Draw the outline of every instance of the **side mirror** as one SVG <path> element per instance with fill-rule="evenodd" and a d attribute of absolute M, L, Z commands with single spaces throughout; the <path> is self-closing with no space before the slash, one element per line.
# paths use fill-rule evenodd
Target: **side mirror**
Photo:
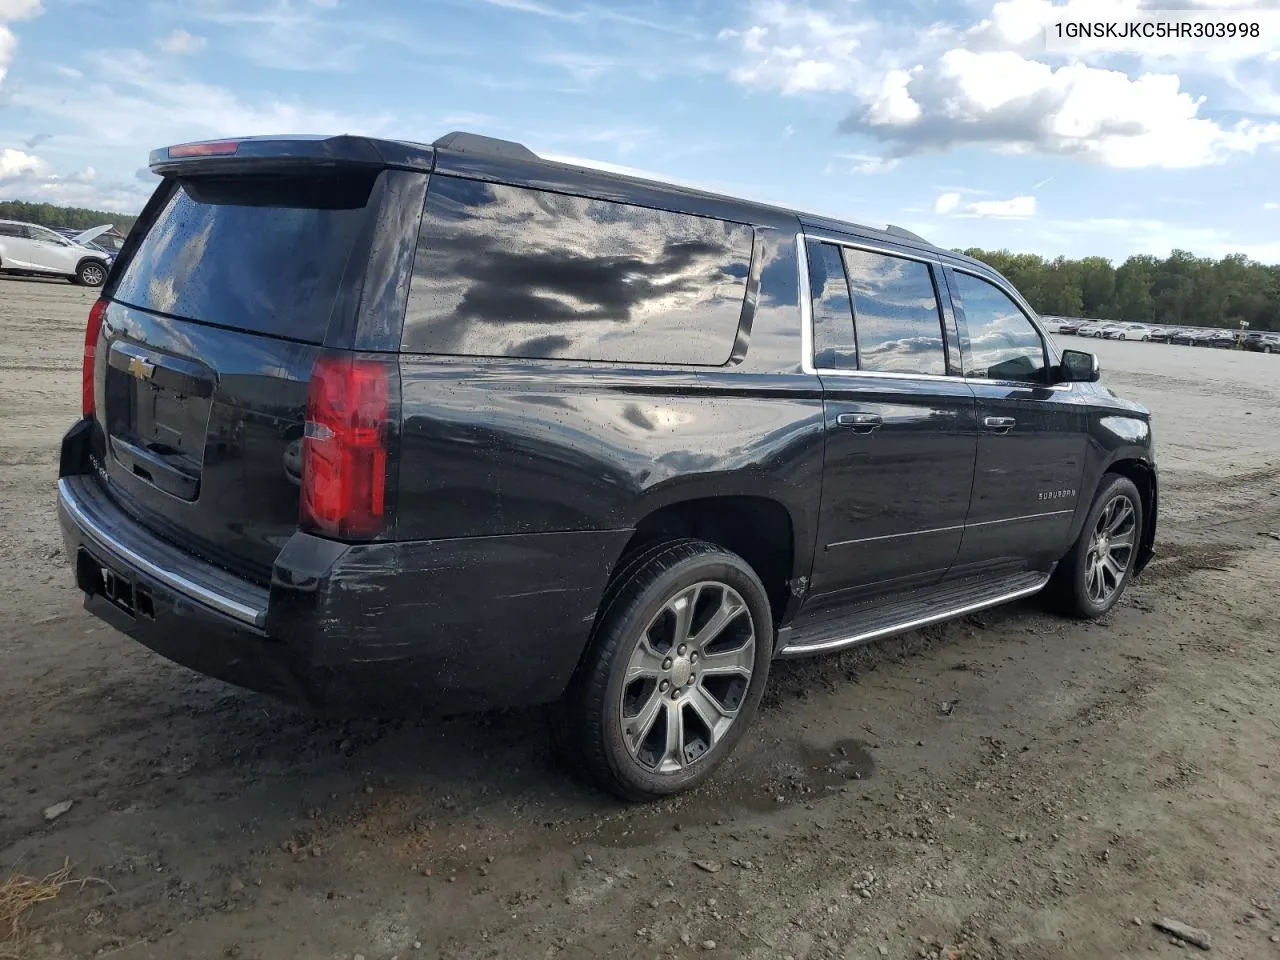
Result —
<path fill-rule="evenodd" d="M 1057 382 L 1082 382 L 1089 383 L 1099 381 L 1101 372 L 1099 361 L 1096 355 L 1089 352 L 1071 349 L 1064 349 L 1061 354 L 1061 361 L 1058 370 Z"/>

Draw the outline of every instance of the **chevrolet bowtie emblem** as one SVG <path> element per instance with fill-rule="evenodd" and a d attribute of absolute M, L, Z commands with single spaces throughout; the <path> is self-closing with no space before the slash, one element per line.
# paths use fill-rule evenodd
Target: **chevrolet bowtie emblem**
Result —
<path fill-rule="evenodd" d="M 155 368 L 155 364 L 141 357 L 133 357 L 129 359 L 128 370 L 131 376 L 141 380 L 149 380 L 153 376 Z"/>

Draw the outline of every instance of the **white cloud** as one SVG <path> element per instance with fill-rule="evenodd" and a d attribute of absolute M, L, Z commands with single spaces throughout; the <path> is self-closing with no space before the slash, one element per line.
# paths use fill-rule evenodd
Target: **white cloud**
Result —
<path fill-rule="evenodd" d="M 970 204 L 965 208 L 965 213 L 970 216 L 1001 218 L 1027 218 L 1035 216 L 1037 205 L 1035 196 L 1025 195 L 1005 200 L 977 201 Z"/>
<path fill-rule="evenodd" d="M 64 205 L 83 206 L 132 213 L 140 209 L 155 181 L 145 186 L 140 181 L 102 182 L 94 168 L 89 167 L 64 175 L 56 174 L 49 164 L 40 157 L 10 148 L 0 149 L 0 191 L 5 197 Z"/>
<path fill-rule="evenodd" d="M 1267 202 L 1263 204 L 1263 211 L 1275 211 L 1280 210 L 1280 203 L 1274 202 Z"/>
<path fill-rule="evenodd" d="M 194 35 L 183 29 L 176 29 L 159 41 L 158 45 L 163 52 L 174 55 L 190 54 L 196 52 L 205 47 L 207 40 L 202 36 Z"/>
<path fill-rule="evenodd" d="M 4 81 L 17 46 L 17 38 L 7 24 L 39 15 L 44 12 L 40 0 L 0 0 L 0 82 Z"/>
<path fill-rule="evenodd" d="M 982 200 L 962 203 L 962 193 L 958 191 L 951 191 L 940 194 L 934 205 L 934 214 L 970 217 L 1011 219 L 1024 219 L 1036 216 L 1037 202 L 1035 196 L 1025 195 L 1018 196 L 1005 200 Z"/>
<path fill-rule="evenodd" d="M 43 169 L 43 162 L 37 157 L 12 148 L 5 148 L 0 151 L 0 183 L 25 175 L 38 172 Z"/>
<path fill-rule="evenodd" d="M 1066 12 L 1109 20 L 1147 0 L 1071 0 L 1065 5 L 1043 0 L 1000 0 L 989 18 L 966 30 L 942 23 L 907 31 L 892 23 L 870 19 L 861 5 L 823 12 L 791 0 L 756 0 L 745 25 L 720 32 L 722 40 L 738 45 L 730 76 L 741 85 L 790 95 L 818 92 L 848 95 L 854 102 L 840 129 L 888 143 L 891 158 L 981 144 L 1002 152 L 1072 157 L 1118 168 L 1192 168 L 1221 163 L 1280 142 L 1280 121 L 1243 119 L 1228 123 L 1209 113 L 1207 98 L 1189 90 L 1181 75 L 1164 66 L 1131 74 L 1093 64 L 1113 54 L 1099 50 L 1089 63 L 1044 55 L 1044 24 Z M 1195 59 L 1183 50 L 1177 63 Z M 1274 8 L 1274 0 L 1258 0 Z"/>
<path fill-rule="evenodd" d="M 842 153 L 836 155 L 837 159 L 852 162 L 852 165 L 848 167 L 848 172 L 862 174 L 874 174 L 890 172 L 897 167 L 900 161 L 893 158 L 886 158 L 871 154 L 855 153 Z M 831 169 L 836 169 L 834 164 Z"/>
<path fill-rule="evenodd" d="M 961 195 L 957 192 L 947 192 L 940 195 L 936 201 L 934 207 L 934 213 L 943 215 L 951 213 L 959 208 L 961 201 Z"/>

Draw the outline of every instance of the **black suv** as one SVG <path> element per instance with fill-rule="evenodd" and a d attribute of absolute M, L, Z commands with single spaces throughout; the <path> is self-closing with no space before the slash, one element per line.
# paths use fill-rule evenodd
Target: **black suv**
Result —
<path fill-rule="evenodd" d="M 446 711 L 553 702 L 556 736 L 602 785 L 629 799 L 666 795 L 698 783 L 733 749 L 758 707 L 772 659 L 827 652 L 1049 590 L 1066 612 L 1092 618 L 1107 611 L 1152 555 L 1158 491 L 1148 411 L 1102 388 L 1093 355 L 1055 349 L 1018 293 L 991 268 L 892 227 L 884 231 L 673 186 L 544 161 L 521 145 L 454 133 L 428 146 L 357 138 L 261 138 L 170 146 L 150 158 L 163 180 L 132 231 L 89 318 L 84 350 L 83 415 L 62 444 L 58 506 L 68 554 L 89 609 L 165 657 L 233 683 L 314 705 Z"/>

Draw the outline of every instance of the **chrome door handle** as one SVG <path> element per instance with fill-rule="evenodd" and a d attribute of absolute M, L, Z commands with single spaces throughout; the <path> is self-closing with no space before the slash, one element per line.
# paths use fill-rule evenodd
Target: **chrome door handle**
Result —
<path fill-rule="evenodd" d="M 876 414 L 856 413 L 844 413 L 837 416 L 836 421 L 839 426 L 852 428 L 855 432 L 864 433 L 870 433 L 880 428 L 883 423 L 882 417 Z"/>
<path fill-rule="evenodd" d="M 1016 424 L 1016 419 L 1009 417 L 986 417 L 983 422 L 985 428 L 994 432 L 1003 433 L 1009 432 Z"/>

